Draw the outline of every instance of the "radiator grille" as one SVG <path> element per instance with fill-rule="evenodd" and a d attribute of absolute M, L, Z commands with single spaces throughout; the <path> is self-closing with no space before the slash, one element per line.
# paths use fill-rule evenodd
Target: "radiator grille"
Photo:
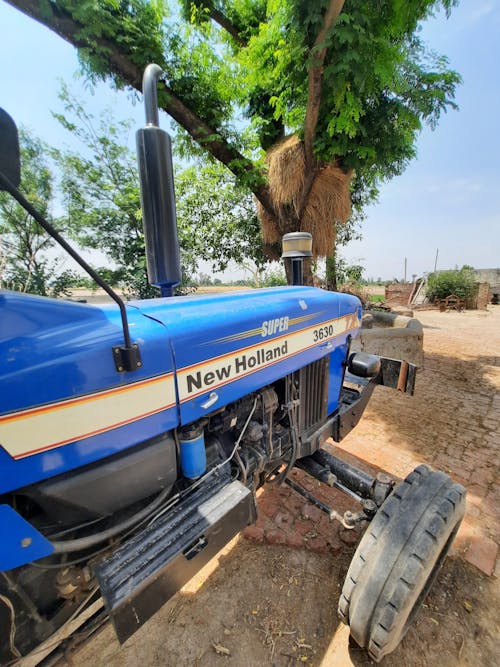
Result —
<path fill-rule="evenodd" d="M 328 379 L 329 357 L 327 356 L 308 365 L 291 375 L 287 388 L 287 400 L 300 398 L 298 428 L 301 436 L 312 430 L 327 418 L 328 391 Z"/>

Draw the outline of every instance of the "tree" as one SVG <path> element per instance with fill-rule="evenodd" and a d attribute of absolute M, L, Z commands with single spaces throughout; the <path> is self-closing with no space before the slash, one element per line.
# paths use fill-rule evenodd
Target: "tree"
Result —
<path fill-rule="evenodd" d="M 336 237 L 336 242 L 332 252 L 326 259 L 325 266 L 325 281 L 327 290 L 337 291 L 338 287 L 345 282 L 346 277 L 345 270 L 347 265 L 345 260 L 340 256 L 339 247 L 344 246 L 352 240 L 359 240 L 361 237 L 360 224 L 364 217 L 363 206 L 360 206 L 354 210 L 350 218 L 342 225 L 337 224 L 335 229 Z"/>
<path fill-rule="evenodd" d="M 280 267 L 276 268 L 268 268 L 263 274 L 261 278 L 259 286 L 264 287 L 277 287 L 282 286 L 287 284 L 287 279 L 284 270 Z"/>
<path fill-rule="evenodd" d="M 219 163 L 212 160 L 198 161 L 195 165 L 182 169 L 176 169 L 175 180 L 179 240 L 183 257 L 190 267 L 195 268 L 201 258 L 209 262 L 214 270 L 225 271 L 230 261 L 240 264 L 251 261 L 261 268 L 267 259 L 263 256 L 260 229 L 253 199 L 248 191 L 238 184 L 234 176 Z"/>
<path fill-rule="evenodd" d="M 169 11 L 166 2 L 96 0 L 7 0 L 12 4 L 53 30 L 78 48 L 82 64 L 89 78 L 112 79 L 116 85 L 140 89 L 143 70 L 148 62 L 156 61 L 167 74 L 159 92 L 160 106 L 185 129 L 186 149 L 192 153 L 202 148 L 226 166 L 256 197 L 268 254 L 276 256 L 281 234 L 302 229 L 313 233 L 315 254 L 329 256 L 333 250 L 336 224 L 350 217 L 352 191 L 357 206 L 376 194 L 379 181 L 400 174 L 415 154 L 415 139 L 424 122 L 434 126 L 443 110 L 454 107 L 453 95 L 460 76 L 447 68 L 447 60 L 427 49 L 418 35 L 419 24 L 441 8 L 448 12 L 457 0 L 317 0 L 182 0 Z"/>
<path fill-rule="evenodd" d="M 53 154 L 61 169 L 62 185 L 67 213 L 67 225 L 81 247 L 102 250 L 117 267 L 120 282 L 129 295 L 143 298 L 157 295 L 158 291 L 150 286 L 147 278 L 138 176 L 135 156 L 126 146 L 131 127 L 130 121 L 114 121 L 109 110 L 97 119 L 69 94 L 64 85 L 60 98 L 64 104 L 64 114 L 54 114 L 61 124 L 81 141 L 83 151 L 53 150 Z M 259 234 L 259 227 L 251 196 L 238 185 L 234 177 L 215 161 L 198 161 L 196 165 L 176 171 L 176 183 L 178 230 L 184 279 L 186 283 L 196 270 L 200 259 L 208 261 L 214 270 L 224 270 L 231 259 L 238 262 L 249 257 L 261 265 L 264 260 L 261 250 L 261 244 L 255 241 Z"/>
<path fill-rule="evenodd" d="M 46 251 L 54 245 L 53 241 L 31 216 L 6 192 L 0 192 L 0 287 L 42 295 L 57 295 L 64 291 L 74 276 L 67 270 L 58 276 L 58 261 L 47 257 Z M 21 178 L 20 189 L 28 200 L 57 227 L 61 228 L 61 220 L 55 220 L 51 214 L 51 207 L 53 198 L 54 176 L 47 162 L 48 148 L 44 143 L 22 128 L 19 133 L 21 156 Z"/>
<path fill-rule="evenodd" d="M 157 295 L 156 291 L 148 284 L 141 217 L 140 196 L 135 157 L 127 148 L 127 138 L 130 131 L 130 121 L 105 122 L 104 116 L 97 121 L 84 107 L 81 103 L 71 97 L 64 84 L 60 97 L 64 104 L 65 114 L 53 114 L 64 128 L 81 141 L 82 150 L 78 152 L 53 148 L 52 153 L 61 170 L 61 189 L 63 194 L 67 228 L 80 247 L 101 250 L 120 270 L 120 282 L 130 296 L 144 297 Z"/>

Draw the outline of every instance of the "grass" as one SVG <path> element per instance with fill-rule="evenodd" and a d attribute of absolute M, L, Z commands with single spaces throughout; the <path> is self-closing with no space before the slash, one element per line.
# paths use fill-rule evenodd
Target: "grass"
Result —
<path fill-rule="evenodd" d="M 373 303 L 378 303 L 382 302 L 386 299 L 385 298 L 384 294 L 369 294 L 368 297 L 369 301 Z"/>

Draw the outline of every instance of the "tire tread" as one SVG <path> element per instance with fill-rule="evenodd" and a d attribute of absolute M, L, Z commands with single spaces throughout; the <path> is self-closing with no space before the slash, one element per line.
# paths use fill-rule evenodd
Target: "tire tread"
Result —
<path fill-rule="evenodd" d="M 352 625 L 352 613 L 365 619 L 367 607 L 359 601 L 363 587 L 374 569 L 389 569 L 378 598 L 369 603 L 374 607 L 369 619 L 369 626 L 353 636 L 357 643 L 366 647 L 371 657 L 377 662 L 393 648 L 394 638 L 399 631 L 403 637 L 406 617 L 401 621 L 398 617 L 403 614 L 414 594 L 420 603 L 418 590 L 425 590 L 426 583 L 433 571 L 433 564 L 440 559 L 439 544 L 449 535 L 454 535 L 462 519 L 465 506 L 465 489 L 441 472 L 433 471 L 427 464 L 416 467 L 394 491 L 375 516 L 370 527 L 363 537 L 353 558 L 339 602 L 339 616 L 344 623 Z M 405 505 L 418 501 L 422 506 L 422 513 L 403 545 L 401 554 L 388 564 L 384 560 L 384 542 L 391 538 L 390 529 L 397 529 L 404 521 Z M 432 490 L 428 497 L 424 494 L 425 486 Z M 402 568 L 402 574 L 396 574 Z M 422 584 L 422 574 L 425 578 Z"/>

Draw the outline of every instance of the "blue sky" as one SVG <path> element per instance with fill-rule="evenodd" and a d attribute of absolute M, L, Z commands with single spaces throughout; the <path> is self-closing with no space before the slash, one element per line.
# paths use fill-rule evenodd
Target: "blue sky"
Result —
<path fill-rule="evenodd" d="M 452 268 L 466 263 L 481 268 L 500 267 L 500 38 L 500 4 L 494 0 L 464 0 L 447 21 L 443 15 L 423 26 L 423 36 L 431 47 L 449 57 L 450 65 L 461 73 L 464 82 L 456 94 L 460 110 L 444 115 L 435 131 L 425 128 L 418 141 L 418 155 L 403 175 L 382 186 L 379 202 L 369 209 L 362 230 L 363 238 L 342 250 L 347 260 L 364 264 L 365 275 L 384 279 L 403 278 L 404 258 L 408 259 L 407 277 L 433 269 L 436 252 L 439 248 L 438 268 Z M 0 0 L 0 103 L 15 119 L 52 145 L 67 144 L 68 137 L 51 115 L 50 110 L 61 110 L 57 97 L 60 79 L 64 79 L 94 113 L 112 105 L 117 118 L 133 118 L 138 127 L 144 124 L 142 104 L 135 102 L 126 91 L 115 93 L 108 85 L 100 84 L 92 91 L 84 81 L 76 76 L 78 61 L 75 49 L 51 32 Z M 167 121 L 164 115 L 160 121 L 167 130 Z"/>

